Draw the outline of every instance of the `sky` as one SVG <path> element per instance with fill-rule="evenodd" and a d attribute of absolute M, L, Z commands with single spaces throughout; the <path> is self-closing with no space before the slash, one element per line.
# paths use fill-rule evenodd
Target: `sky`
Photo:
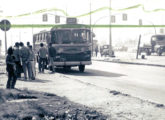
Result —
<path fill-rule="evenodd" d="M 69 17 L 74 17 L 82 15 L 90 12 L 90 2 L 91 4 L 91 11 L 98 10 L 96 9 L 102 8 L 102 10 L 96 12 L 91 15 L 91 22 L 93 25 L 102 24 L 109 24 L 109 10 L 105 8 L 110 7 L 109 0 L 0 0 L 0 20 L 4 19 L 8 19 L 12 24 L 55 24 L 54 15 L 48 15 L 48 22 L 42 22 L 42 15 L 45 13 L 49 13 L 59 15 L 64 17 L 66 12 Z M 142 19 L 144 25 L 165 25 L 164 11 L 165 0 L 111 0 L 111 15 L 115 15 L 116 19 L 116 22 L 111 24 L 120 25 L 118 24 L 127 25 L 131 25 L 129 24 L 138 25 L 139 23 L 139 19 Z M 165 28 L 156 28 L 152 27 L 150 28 L 111 28 L 112 34 L 112 45 L 114 46 L 121 43 L 124 44 L 125 41 L 130 40 L 138 40 L 139 34 L 143 34 L 143 38 L 147 38 L 147 35 L 155 34 L 155 28 L 158 34 L 160 30 Z M 17 41 L 22 41 L 26 43 L 28 41 L 32 42 L 32 36 L 33 34 L 45 29 L 45 28 L 32 28 L 11 28 L 7 33 L 7 40 L 8 46 L 13 45 Z M 98 44 L 109 44 L 109 28 L 92 28 L 96 36 L 94 39 L 98 40 Z M 78 17 L 79 23 L 90 24 L 90 14 L 82 17 Z M 2 51 L 4 51 L 4 32 L 0 30 L 0 40 L 2 40 Z M 122 13 L 126 13 L 128 17 L 127 21 L 122 20 Z M 55 8 L 59 10 L 64 11 L 64 13 L 59 11 L 48 11 Z M 21 17 L 17 16 L 28 13 L 29 15 Z M 65 23 L 65 18 L 61 18 L 61 23 Z M 45 12 L 35 13 L 40 10 L 45 10 Z M 138 6 L 136 9 L 131 6 Z M 133 9 L 125 9 L 131 7 Z M 13 17 L 7 17 L 11 15 Z"/>

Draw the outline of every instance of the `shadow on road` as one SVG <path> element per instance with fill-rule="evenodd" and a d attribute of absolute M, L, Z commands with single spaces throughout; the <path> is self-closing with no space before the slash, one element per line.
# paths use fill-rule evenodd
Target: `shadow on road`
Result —
<path fill-rule="evenodd" d="M 90 69 L 86 69 L 84 73 L 83 71 L 83 73 L 78 71 L 77 69 L 73 69 L 65 71 L 66 70 L 60 69 L 56 69 L 56 72 L 69 75 L 80 76 L 98 76 L 113 77 L 118 77 L 125 76 L 127 75 L 115 73 L 103 71 Z"/>

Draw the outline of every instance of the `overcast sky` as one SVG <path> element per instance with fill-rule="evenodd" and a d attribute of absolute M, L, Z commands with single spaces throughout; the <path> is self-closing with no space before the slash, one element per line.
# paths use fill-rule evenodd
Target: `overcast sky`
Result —
<path fill-rule="evenodd" d="M 4 11 L 4 15 L 10 15 L 8 16 L 15 15 L 35 11 L 40 9 L 51 8 L 55 7 L 58 8 L 65 10 L 66 10 L 66 6 L 67 7 L 69 15 L 73 15 L 81 14 L 89 10 L 89 5 L 90 1 L 91 1 L 92 5 L 92 8 L 95 9 L 101 7 L 109 6 L 109 0 L 5 0 L 0 0 L 0 9 Z M 144 5 L 147 10 L 151 10 L 161 8 L 165 8 L 164 5 L 164 0 L 111 0 L 112 6 L 112 8 L 117 9 L 125 8 L 131 6 L 135 5 L 140 4 Z"/>
<path fill-rule="evenodd" d="M 31 14 L 25 17 L 15 17 L 22 14 L 33 13 L 39 10 L 47 9 L 48 10 L 55 8 L 62 10 L 67 13 L 70 17 L 74 16 L 78 16 L 90 12 L 90 1 L 91 1 L 91 11 L 95 10 L 99 8 L 104 8 L 109 7 L 109 0 L 5 0 L 0 0 L 0 20 L 4 19 L 8 19 L 13 24 L 54 24 L 54 16 L 48 16 L 48 23 L 42 22 L 42 13 L 36 14 Z M 165 18 L 164 19 L 165 14 L 163 10 L 158 11 L 154 13 L 154 10 L 159 9 L 165 9 L 164 4 L 165 6 L 165 0 L 111 0 L 111 7 L 112 9 L 111 14 L 116 16 L 116 23 L 112 24 L 134 24 L 138 25 L 139 19 L 143 19 L 143 24 L 164 24 Z M 136 28 L 132 29 L 128 28 L 112 28 L 112 37 L 114 45 L 119 42 L 123 42 L 129 39 L 138 39 L 139 31 L 143 32 L 145 34 L 149 33 L 154 34 L 154 28 L 148 28 L 142 29 Z M 32 34 L 37 32 L 43 29 L 35 29 L 29 28 L 27 29 L 12 29 L 7 32 L 8 45 L 13 45 L 15 41 L 19 41 L 21 40 L 25 42 L 28 41 L 32 42 Z M 109 12 L 107 8 L 92 14 L 92 24 L 109 24 Z M 95 39 L 100 43 L 107 43 L 108 45 L 109 39 L 109 29 L 105 28 L 96 28 L 98 29 L 93 29 L 96 35 Z M 89 24 L 90 18 L 88 14 L 87 16 L 78 18 L 80 23 Z M 131 9 L 127 10 L 117 11 L 118 10 L 134 6 L 136 5 L 141 5 L 141 7 Z M 61 12 L 57 11 L 47 11 L 43 13 L 51 13 L 59 15 L 65 15 Z M 122 21 L 122 13 L 126 13 L 128 16 L 128 21 Z M 0 38 L 4 44 L 4 33 L 0 30 Z M 12 16 L 12 18 L 4 18 L 7 16 Z M 142 10 L 143 5 L 146 11 Z M 159 32 L 159 27 L 155 29 Z M 145 12 L 149 10 L 151 12 Z"/>

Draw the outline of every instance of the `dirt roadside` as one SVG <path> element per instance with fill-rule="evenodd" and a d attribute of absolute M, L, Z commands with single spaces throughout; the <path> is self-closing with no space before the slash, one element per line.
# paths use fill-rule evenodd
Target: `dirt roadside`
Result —
<path fill-rule="evenodd" d="M 0 120 L 105 120 L 108 118 L 107 117 L 91 108 L 78 104 L 72 102 L 67 99 L 68 98 L 56 96 L 55 94 L 36 92 L 35 91 L 23 90 L 16 89 L 12 90 L 4 89 L 0 89 Z"/>

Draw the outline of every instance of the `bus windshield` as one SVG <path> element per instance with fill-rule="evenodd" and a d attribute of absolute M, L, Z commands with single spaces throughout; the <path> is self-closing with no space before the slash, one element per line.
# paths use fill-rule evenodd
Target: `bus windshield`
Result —
<path fill-rule="evenodd" d="M 52 43 L 59 44 L 79 44 L 90 43 L 90 31 L 85 29 L 76 29 L 74 30 L 56 30 L 52 32 Z"/>

